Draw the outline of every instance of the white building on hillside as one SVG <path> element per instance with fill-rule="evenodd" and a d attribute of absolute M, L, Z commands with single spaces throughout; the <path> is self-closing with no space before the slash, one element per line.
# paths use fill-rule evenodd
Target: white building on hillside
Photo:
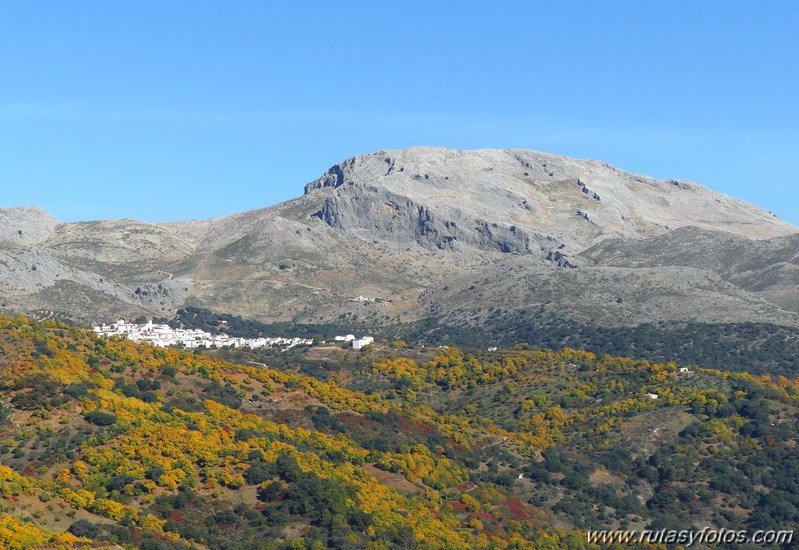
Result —
<path fill-rule="evenodd" d="M 352 340 L 352 346 L 354 350 L 359 350 L 367 345 L 374 343 L 374 337 L 370 336 L 364 336 L 363 338 L 357 339 Z"/>

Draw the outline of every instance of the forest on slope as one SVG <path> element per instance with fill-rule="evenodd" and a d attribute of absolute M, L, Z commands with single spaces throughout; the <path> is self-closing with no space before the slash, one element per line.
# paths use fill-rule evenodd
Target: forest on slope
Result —
<path fill-rule="evenodd" d="M 606 327 L 546 316 L 540 309 L 520 308 L 510 313 L 496 309 L 474 322 L 450 323 L 434 316 L 414 323 L 392 324 L 382 327 L 363 321 L 346 319 L 335 323 L 305 324 L 286 322 L 265 323 L 235 315 L 191 306 L 179 309 L 174 319 L 156 319 L 176 327 L 200 329 L 215 334 L 223 332 L 235 337 L 252 338 L 278 335 L 303 338 L 332 339 L 334 335 L 355 332 L 388 335 L 392 338 L 438 345 L 454 344 L 465 347 L 512 347 L 523 342 L 535 347 L 558 349 L 567 347 L 605 354 L 664 362 L 672 361 L 722 370 L 789 376 L 799 376 L 799 329 L 766 323 L 726 323 L 674 322 L 644 323 L 636 326 Z M 136 322 L 146 323 L 146 317 L 140 317 Z"/>
<path fill-rule="evenodd" d="M 0 543 L 10 548 L 76 541 L 145 548 L 584 548 L 586 529 L 712 526 L 738 529 L 784 528 L 799 524 L 799 454 L 796 443 L 799 414 L 799 380 L 616 357 L 569 349 L 550 351 L 524 345 L 493 351 L 381 341 L 358 352 L 331 343 L 287 352 L 230 350 L 196 353 L 138 345 L 121 339 L 98 339 L 94 334 L 56 322 L 4 317 L 0 319 Z"/>

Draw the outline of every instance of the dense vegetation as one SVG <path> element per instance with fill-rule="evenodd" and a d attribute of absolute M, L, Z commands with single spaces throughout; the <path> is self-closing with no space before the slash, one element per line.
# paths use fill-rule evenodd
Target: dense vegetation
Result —
<path fill-rule="evenodd" d="M 546 351 L 525 346 L 494 352 L 408 345 L 402 341 L 384 342 L 360 351 L 329 345 L 297 350 L 266 367 L 226 362 L 222 356 L 244 362 L 266 358 L 256 352 L 225 350 L 200 354 L 153 348 L 117 339 L 106 340 L 53 321 L 0 318 L 0 500 L 0 547 L 21 547 L 83 539 L 144 548 L 396 548 L 585 548 L 584 529 L 713 526 L 737 529 L 788 528 L 799 524 L 799 454 L 796 443 L 799 420 L 799 381 L 636 360 L 569 349 Z"/>
<path fill-rule="evenodd" d="M 477 326 L 473 324 L 448 324 L 433 317 L 412 326 L 394 327 L 387 333 L 411 341 L 426 341 L 436 343 L 449 343 L 465 346 L 512 346 L 522 341 L 533 346 L 554 349 L 569 347 L 593 352 L 658 361 L 674 361 L 717 369 L 799 376 L 799 329 L 764 323 L 715 324 L 711 323 L 647 323 L 629 327 L 605 327 L 561 319 L 542 318 L 535 312 L 520 310 L 511 313 L 497 310 Z"/>
<path fill-rule="evenodd" d="M 435 344 L 452 344 L 467 347 L 512 347 L 518 343 L 549 349 L 575 348 L 597 353 L 666 362 L 671 361 L 724 370 L 769 374 L 799 376 L 799 329 L 765 323 L 647 323 L 629 327 L 605 327 L 545 316 L 540 310 L 492 311 L 478 322 L 451 324 L 434 317 L 409 325 L 378 327 L 332 324 L 265 323 L 195 307 L 188 307 L 180 310 L 170 325 L 201 329 L 214 333 L 225 332 L 233 336 L 252 338 L 263 336 L 284 336 L 329 339 L 335 335 L 353 332 L 370 332 L 405 340 Z"/>
<path fill-rule="evenodd" d="M 189 306 L 178 311 L 174 319 L 170 320 L 162 320 L 172 326 L 203 330 L 213 334 L 225 333 L 235 337 L 252 338 L 276 336 L 310 338 L 331 338 L 345 330 L 352 330 L 352 327 L 342 327 L 336 324 L 305 324 L 288 322 L 270 323 L 265 323 L 235 315 L 224 313 L 218 313 L 199 307 Z"/>

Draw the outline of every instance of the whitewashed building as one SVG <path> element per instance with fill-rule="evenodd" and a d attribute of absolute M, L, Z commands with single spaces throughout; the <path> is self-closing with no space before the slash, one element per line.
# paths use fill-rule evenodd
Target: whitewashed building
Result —
<path fill-rule="evenodd" d="M 358 350 L 364 347 L 373 343 L 375 338 L 371 336 L 364 336 L 364 337 L 357 339 L 352 340 L 352 345 L 353 349 Z"/>

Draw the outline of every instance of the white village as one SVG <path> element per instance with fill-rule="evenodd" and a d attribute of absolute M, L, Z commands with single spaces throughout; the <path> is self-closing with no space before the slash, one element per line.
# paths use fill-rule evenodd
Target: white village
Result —
<path fill-rule="evenodd" d="M 297 345 L 313 345 L 313 339 L 301 338 L 267 337 L 253 338 L 234 337 L 227 334 L 214 334 L 198 329 L 174 328 L 167 324 L 156 324 L 149 320 L 145 323 L 132 323 L 121 319 L 110 325 L 102 324 L 93 326 L 93 331 L 102 337 L 122 337 L 138 343 L 145 343 L 160 347 L 182 347 L 188 349 L 204 348 L 247 347 L 253 349 L 265 347 L 278 347 L 286 351 Z M 373 336 L 358 338 L 351 334 L 344 336 L 336 336 L 335 341 L 349 343 L 356 351 L 375 342 Z"/>
<path fill-rule="evenodd" d="M 143 324 L 129 323 L 122 319 L 111 325 L 104 324 L 93 326 L 94 332 L 104 337 L 111 337 L 115 336 L 127 338 L 135 342 L 141 342 L 160 347 L 181 346 L 188 349 L 201 348 L 244 347 L 254 348 L 271 347 L 279 347 L 284 351 L 298 345 L 309 345 L 313 344 L 313 339 L 273 337 L 264 337 L 251 339 L 231 336 L 226 334 L 219 334 L 215 335 L 199 329 L 192 329 L 174 328 L 166 324 L 155 324 L 150 320 Z"/>

